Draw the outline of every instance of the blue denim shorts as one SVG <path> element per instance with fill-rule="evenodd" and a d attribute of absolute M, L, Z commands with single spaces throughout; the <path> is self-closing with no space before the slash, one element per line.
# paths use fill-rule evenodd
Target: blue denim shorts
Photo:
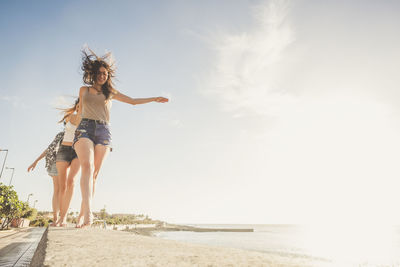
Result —
<path fill-rule="evenodd" d="M 80 123 L 76 130 L 73 145 L 81 138 L 88 138 L 93 142 L 95 146 L 99 144 L 102 145 L 107 146 L 111 148 L 112 140 L 111 136 L 110 127 L 108 123 L 96 120 L 89 119 L 83 118 Z"/>
<path fill-rule="evenodd" d="M 57 153 L 56 158 L 56 162 L 72 162 L 73 159 L 77 158 L 77 155 L 75 151 L 72 147 L 72 146 L 61 145 Z"/>

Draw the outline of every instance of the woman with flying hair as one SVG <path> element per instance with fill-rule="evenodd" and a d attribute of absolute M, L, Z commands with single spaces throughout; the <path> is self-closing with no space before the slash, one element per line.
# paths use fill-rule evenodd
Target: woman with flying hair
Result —
<path fill-rule="evenodd" d="M 74 183 L 75 177 L 81 167 L 75 151 L 72 146 L 75 134 L 75 130 L 80 122 L 80 115 L 78 115 L 79 105 L 79 97 L 71 108 L 62 109 L 63 113 L 63 118 L 59 122 L 59 123 L 63 122 L 65 126 L 65 133 L 56 157 L 56 165 L 58 174 L 59 184 L 60 215 L 60 216 L 56 224 L 60 226 L 67 226 L 67 214 L 70 204 L 74 189 Z"/>
<path fill-rule="evenodd" d="M 115 70 L 110 53 L 102 57 L 98 57 L 94 52 L 89 49 L 82 51 L 82 61 L 83 81 L 87 86 L 80 87 L 79 96 L 81 109 L 78 111 L 82 119 L 75 133 L 75 137 L 73 146 L 78 156 L 81 167 L 81 179 L 80 183 L 82 196 L 81 213 L 84 217 L 83 223 L 78 219 L 77 226 L 78 228 L 92 225 L 93 217 L 91 207 L 92 195 L 94 191 L 94 185 L 101 167 L 111 147 L 111 134 L 109 125 L 112 100 L 115 100 L 133 105 L 143 104 L 151 102 L 166 103 L 169 99 L 162 97 L 140 98 L 132 98 L 117 91 L 114 87 L 112 80 L 115 74 Z"/>

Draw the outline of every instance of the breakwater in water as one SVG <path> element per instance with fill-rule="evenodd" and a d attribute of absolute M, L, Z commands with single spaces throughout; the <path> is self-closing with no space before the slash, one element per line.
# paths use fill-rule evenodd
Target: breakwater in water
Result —
<path fill-rule="evenodd" d="M 183 231 L 198 232 L 254 232 L 254 228 L 218 228 L 200 227 L 184 225 L 170 224 L 166 224 L 165 222 L 165 224 L 153 227 L 144 228 L 126 229 L 126 231 L 133 232 L 143 235 L 153 235 L 153 232 L 164 232 L 162 231 L 169 232 Z"/>

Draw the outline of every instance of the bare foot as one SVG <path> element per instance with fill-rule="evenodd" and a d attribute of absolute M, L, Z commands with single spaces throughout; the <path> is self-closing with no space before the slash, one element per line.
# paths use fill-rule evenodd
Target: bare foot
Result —
<path fill-rule="evenodd" d="M 85 219 L 83 224 L 82 224 L 80 228 L 90 228 L 93 223 L 93 214 L 91 213 L 90 212 L 89 216 L 85 216 Z"/>
<path fill-rule="evenodd" d="M 77 221 L 76 228 L 82 228 L 83 222 L 82 223 L 83 216 L 79 215 L 79 218 L 78 216 Z"/>
<path fill-rule="evenodd" d="M 55 226 L 61 226 L 62 222 L 63 223 L 61 219 L 58 219 L 56 223 L 55 222 Z"/>
<path fill-rule="evenodd" d="M 52 222 L 50 225 L 50 226 L 55 227 L 57 226 L 57 223 L 56 222 Z"/>
<path fill-rule="evenodd" d="M 89 222 L 87 223 L 82 224 L 80 228 L 83 229 L 90 228 L 92 224 L 92 223 Z"/>

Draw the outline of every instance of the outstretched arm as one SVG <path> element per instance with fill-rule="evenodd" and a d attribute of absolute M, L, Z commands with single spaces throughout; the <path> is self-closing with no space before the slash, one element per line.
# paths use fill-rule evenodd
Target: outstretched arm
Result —
<path fill-rule="evenodd" d="M 27 171 L 29 172 L 34 170 L 38 162 L 46 155 L 47 150 L 48 149 L 44 150 L 40 156 L 29 166 Z"/>
<path fill-rule="evenodd" d="M 119 92 L 117 92 L 113 97 L 113 99 L 126 103 L 134 105 L 143 104 L 147 103 L 152 102 L 164 103 L 170 101 L 166 98 L 162 97 L 141 98 L 132 98 L 123 94 Z"/>

